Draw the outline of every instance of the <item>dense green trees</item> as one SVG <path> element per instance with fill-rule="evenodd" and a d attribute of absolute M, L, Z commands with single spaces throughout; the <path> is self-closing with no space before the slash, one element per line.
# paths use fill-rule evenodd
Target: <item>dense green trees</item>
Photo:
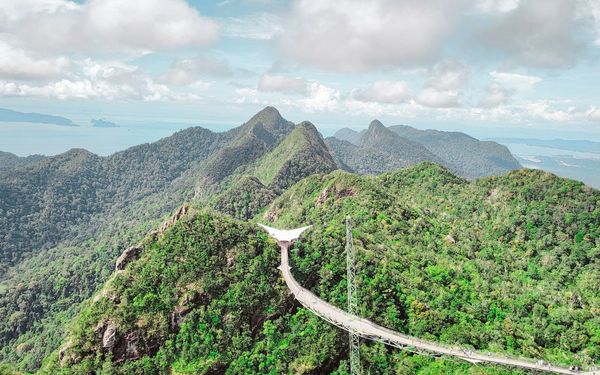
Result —
<path fill-rule="evenodd" d="M 114 267 L 114 259 L 127 247 L 139 241 L 144 234 L 158 226 L 161 220 L 183 202 L 192 200 L 198 205 L 212 207 L 242 219 L 249 219 L 262 210 L 285 188 L 314 172 L 329 172 L 336 167 L 317 130 L 312 125 L 302 124 L 295 127 L 280 116 L 276 109 L 267 107 L 241 126 L 230 131 L 217 134 L 201 128 L 190 128 L 155 143 L 138 146 L 107 157 L 99 157 L 84 150 L 73 150 L 30 166 L 8 170 L 0 182 L 0 315 L 7 318 L 0 319 L 0 361 L 20 362 L 20 367 L 33 370 L 38 367 L 43 357 L 57 346 L 67 321 L 78 311 L 80 302 L 88 298 L 106 279 Z M 270 163 L 281 156 L 281 164 L 275 169 Z M 265 170 L 272 174 L 266 181 Z"/>
<path fill-rule="evenodd" d="M 599 340 L 600 312 L 600 193 L 581 184 L 537 171 L 518 171 L 506 176 L 469 183 L 430 163 L 421 165 L 378 177 L 361 177 L 339 172 L 306 178 L 278 198 L 260 218 L 283 228 L 310 223 L 315 225 L 291 250 L 292 269 L 299 282 L 335 305 L 345 307 L 344 216 L 354 217 L 360 314 L 382 325 L 408 334 L 486 351 L 503 352 L 568 364 L 600 363 Z M 259 228 L 212 213 L 196 212 L 182 219 L 161 238 L 148 238 L 142 258 L 130 264 L 125 271 L 115 274 L 96 298 L 80 314 L 61 353 L 55 352 L 43 367 L 46 373 L 77 373 L 93 368 L 99 373 L 125 373 L 141 368 L 154 372 L 195 373 L 348 373 L 346 334 L 297 306 L 278 273 L 279 254 L 275 245 Z M 363 340 L 360 357 L 365 370 L 377 374 L 454 373 L 508 374 L 520 372 L 496 367 L 471 368 L 468 364 L 419 356 Z M 113 347 L 102 347 L 109 325 L 117 332 Z"/>
<path fill-rule="evenodd" d="M 40 155 L 32 155 L 25 157 L 20 157 L 11 153 L 0 151 L 0 173 L 15 168 L 26 166 L 37 162 L 45 158 L 44 156 Z"/>
<path fill-rule="evenodd" d="M 179 188 L 175 183 L 196 164 L 207 158 L 222 144 L 223 136 L 201 128 L 190 128 L 158 142 L 134 147 L 104 158 L 82 150 L 75 149 L 28 166 L 7 171 L 0 181 L 0 270 L 5 272 L 8 268 L 65 239 L 71 239 L 81 234 L 81 224 L 86 224 L 95 216 L 102 214 L 109 217 L 146 197 L 168 190 L 175 191 Z M 94 235 L 95 228 L 90 226 L 85 233 L 88 237 Z M 186 198 L 179 197 L 177 204 Z"/>

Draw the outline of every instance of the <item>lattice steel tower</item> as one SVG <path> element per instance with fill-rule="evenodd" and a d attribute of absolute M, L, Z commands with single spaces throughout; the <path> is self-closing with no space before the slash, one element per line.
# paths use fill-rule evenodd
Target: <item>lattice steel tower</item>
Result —
<path fill-rule="evenodd" d="M 358 302 L 356 290 L 357 290 L 355 275 L 355 251 L 352 232 L 352 226 L 351 217 L 347 215 L 346 220 L 346 248 L 345 246 L 347 265 L 347 294 L 348 312 L 351 314 L 358 315 Z M 360 338 L 356 333 L 349 331 L 349 352 L 350 370 L 352 375 L 360 375 L 361 373 L 359 348 Z"/>

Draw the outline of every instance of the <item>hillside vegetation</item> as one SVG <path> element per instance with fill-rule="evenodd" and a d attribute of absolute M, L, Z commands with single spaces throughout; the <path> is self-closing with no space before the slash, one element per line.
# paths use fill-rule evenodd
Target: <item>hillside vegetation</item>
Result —
<path fill-rule="evenodd" d="M 210 206 L 243 219 L 249 218 L 265 208 L 286 187 L 315 172 L 329 172 L 337 168 L 316 128 L 308 123 L 296 126 L 283 118 L 275 108 L 266 107 L 241 126 L 225 133 L 216 133 L 200 128 L 191 128 L 154 143 L 134 147 L 107 157 L 100 157 L 84 150 L 73 150 L 22 168 L 7 171 L 0 184 L 0 315 L 7 318 L 0 320 L 0 360 L 19 364 L 22 369 L 35 370 L 45 356 L 59 345 L 66 323 L 79 311 L 79 303 L 89 297 L 105 281 L 112 270 L 115 258 L 125 249 L 135 243 L 183 202 L 194 200 L 196 205 Z M 271 152 L 283 153 L 287 157 L 279 170 L 271 168 L 269 172 L 274 174 L 265 187 L 253 174 L 273 159 Z"/>
<path fill-rule="evenodd" d="M 7 152 L 0 151 L 0 173 L 7 170 L 20 167 L 26 166 L 37 162 L 45 158 L 44 156 L 40 155 L 32 155 L 25 157 L 20 157 L 14 154 Z"/>
<path fill-rule="evenodd" d="M 523 170 L 470 183 L 433 164 L 423 163 L 413 167 L 377 177 L 361 177 L 341 172 L 314 175 L 295 184 L 255 219 L 282 228 L 314 223 L 304 240 L 298 241 L 291 251 L 292 270 L 300 283 L 331 303 L 344 308 L 346 291 L 343 217 L 352 215 L 354 223 L 360 315 L 393 329 L 416 336 L 488 351 L 520 355 L 568 364 L 600 363 L 600 193 L 581 184 L 538 171 Z M 48 358 L 42 373 L 82 373 L 93 369 L 97 373 L 128 373 L 142 370 L 146 373 L 348 373 L 346 334 L 300 307 L 289 294 L 278 272 L 279 254 L 274 242 L 254 225 L 202 210 L 192 210 L 161 235 L 155 234 L 145 240 L 141 257 L 116 273 L 76 319 L 62 349 Z M 365 372 L 386 374 L 445 373 L 471 373 L 470 365 L 415 355 L 363 340 L 360 355 Z M 477 373 L 491 374 L 520 373 L 512 370 L 478 366 Z"/>
<path fill-rule="evenodd" d="M 334 136 L 327 139 L 328 144 L 340 166 L 346 171 L 362 174 L 376 174 L 387 172 L 423 161 L 429 161 L 445 166 L 455 174 L 470 179 L 493 175 L 501 175 L 511 170 L 520 169 L 520 165 L 507 148 L 495 142 L 485 141 L 480 141 L 463 133 L 432 130 L 421 130 L 403 125 L 392 126 L 388 128 L 384 127 L 380 122 L 375 120 L 370 125 L 368 129 L 358 132 L 345 128 L 336 132 Z"/>

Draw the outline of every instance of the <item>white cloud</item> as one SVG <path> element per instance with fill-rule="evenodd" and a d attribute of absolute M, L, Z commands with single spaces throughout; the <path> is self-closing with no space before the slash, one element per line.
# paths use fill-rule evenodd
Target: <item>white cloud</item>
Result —
<path fill-rule="evenodd" d="M 215 76 L 226 77 L 232 75 L 232 72 L 227 62 L 227 61 L 208 56 L 199 56 L 192 59 L 179 59 L 175 60 L 168 71 L 161 79 L 165 83 L 177 85 L 188 85 L 198 82 L 201 76 Z"/>
<path fill-rule="evenodd" d="M 73 63 L 79 70 L 70 73 L 68 78 L 59 79 L 51 82 L 34 84 L 5 81 L 0 81 L 0 96 L 33 97 L 52 98 L 61 100 L 80 99 L 94 99 L 111 101 L 120 100 L 167 101 L 182 101 L 197 100 L 201 99 L 194 92 L 178 92 L 161 83 L 157 82 L 142 72 L 135 66 L 118 61 L 96 61 L 88 59 Z M 199 90 L 206 88 L 201 83 L 191 87 Z"/>
<path fill-rule="evenodd" d="M 600 109 L 595 107 L 591 107 L 586 113 L 586 116 L 588 120 L 596 122 L 600 122 Z"/>
<path fill-rule="evenodd" d="M 308 85 L 308 97 L 305 98 L 298 101 L 302 109 L 307 112 L 335 111 L 339 107 L 340 97 L 340 92 L 337 90 L 326 86 L 317 82 L 313 82 Z"/>
<path fill-rule="evenodd" d="M 88 0 L 80 4 L 70 0 L 0 0 L 0 79 L 2 83 L 1 96 L 29 96 L 65 99 L 138 100 L 155 101 L 195 100 L 199 97 L 193 92 L 205 89 L 209 84 L 191 76 L 201 74 L 200 70 L 213 74 L 227 74 L 228 68 L 220 66 L 221 61 L 206 59 L 181 60 L 174 63 L 167 80 L 152 78 L 134 65 L 122 63 L 120 59 L 130 59 L 143 53 L 187 47 L 204 47 L 212 43 L 217 37 L 217 23 L 202 16 L 184 0 Z M 175 91 L 167 85 L 180 83 L 186 81 L 188 91 Z M 81 55 L 93 57 L 81 59 Z"/>
<path fill-rule="evenodd" d="M 4 32 L 9 34 L 11 39 L 18 41 L 30 49 L 58 53 L 119 51 L 155 51 L 188 46 L 205 46 L 211 44 L 217 37 L 217 23 L 202 16 L 183 0 L 89 0 L 80 5 L 68 0 L 27 0 L 28 8 L 11 5 L 14 1 L 4 0 L 0 2 L 0 18 L 8 21 L 3 28 Z"/>
<path fill-rule="evenodd" d="M 244 16 L 245 17 L 229 17 L 222 20 L 221 25 L 224 36 L 245 39 L 270 40 L 283 32 L 283 27 L 279 18 L 277 15 L 269 13 L 257 13 Z"/>
<path fill-rule="evenodd" d="M 421 93 L 417 96 L 416 101 L 420 104 L 428 107 L 443 108 L 460 107 L 459 99 L 461 95 L 460 90 L 467 84 L 469 77 L 469 69 L 463 64 L 454 60 L 445 60 L 435 65 L 429 71 L 427 80 L 424 88 Z"/>
<path fill-rule="evenodd" d="M 520 0 L 477 0 L 476 3 L 476 9 L 483 13 L 489 13 L 500 12 L 502 13 L 510 11 L 519 6 Z"/>
<path fill-rule="evenodd" d="M 363 71 L 379 67 L 408 66 L 430 61 L 439 54 L 442 44 L 451 33 L 460 14 L 466 8 L 466 1 L 458 0 L 450 1 L 428 0 L 415 1 L 401 0 L 375 0 L 371 1 L 353 0 L 300 0 L 295 2 L 286 23 L 286 29 L 281 39 L 282 50 L 288 56 L 307 64 L 336 71 Z"/>
<path fill-rule="evenodd" d="M 138 67 L 133 65 L 127 64 L 117 60 L 101 61 L 96 61 L 88 58 L 79 63 L 81 69 L 82 75 L 91 80 L 105 80 L 114 83 L 131 83 L 138 79 L 139 77 Z"/>
<path fill-rule="evenodd" d="M 587 9 L 592 18 L 592 22 L 594 23 L 596 34 L 597 40 L 596 38 L 595 44 L 596 46 L 600 46 L 600 2 L 592 0 L 588 2 L 589 9 L 588 7 Z"/>
<path fill-rule="evenodd" d="M 307 81 L 301 78 L 295 77 L 290 77 L 278 75 L 273 75 L 265 74 L 260 77 L 258 84 L 258 91 L 285 92 L 289 92 L 294 93 L 307 94 L 309 86 Z"/>
<path fill-rule="evenodd" d="M 498 21 L 482 33 L 482 38 L 487 46 L 504 53 L 507 58 L 518 63 L 529 66 L 547 68 L 557 68 L 573 64 L 579 56 L 583 46 L 578 40 L 577 34 L 581 26 L 577 16 L 581 1 L 569 0 L 521 0 L 517 7 L 503 14 Z"/>
<path fill-rule="evenodd" d="M 503 105 L 507 104 L 514 92 L 503 87 L 497 83 L 495 83 L 488 87 L 486 94 L 477 105 L 482 108 L 494 108 Z"/>
<path fill-rule="evenodd" d="M 0 39 L 0 78 L 9 79 L 20 79 L 24 80 L 48 78 L 57 76 L 68 68 L 70 64 L 69 60 L 64 57 L 46 58 L 36 58 L 24 50 L 15 48 Z"/>
<path fill-rule="evenodd" d="M 236 91 L 235 92 L 238 97 L 233 101 L 238 104 L 243 104 L 248 103 L 257 104 L 261 102 L 258 98 L 258 92 L 256 89 L 250 88 L 238 88 L 234 90 Z"/>
<path fill-rule="evenodd" d="M 459 93 L 456 91 L 441 90 L 441 91 L 434 88 L 426 88 L 417 96 L 416 101 L 420 104 L 428 107 L 439 108 L 445 108 L 458 107 L 460 106 L 459 99 Z"/>
<path fill-rule="evenodd" d="M 13 24 L 27 17 L 32 14 L 59 14 L 67 12 L 76 11 L 80 9 L 80 5 L 72 1 L 58 0 L 20 0 L 16 1 L 10 0 L 0 0 L 0 26 L 0 30 L 8 29 Z"/>
<path fill-rule="evenodd" d="M 3 96 L 21 96 L 36 97 L 53 98 L 62 100 L 73 99 L 82 99 L 101 98 L 109 100 L 122 97 L 131 94 L 133 90 L 129 87 L 125 85 L 110 85 L 104 82 L 94 82 L 85 79 L 76 81 L 65 79 L 42 85 L 36 85 L 20 84 L 12 82 L 6 82 L 0 81 L 0 94 Z"/>
<path fill-rule="evenodd" d="M 493 71 L 489 73 L 493 77 L 494 81 L 503 86 L 511 89 L 522 90 L 529 90 L 536 84 L 542 81 L 541 77 L 511 73 Z"/>
<path fill-rule="evenodd" d="M 175 92 L 168 87 L 164 85 L 157 83 L 150 79 L 146 79 L 142 85 L 136 87 L 125 84 L 120 85 L 116 84 L 112 84 L 106 81 L 94 81 L 89 79 L 73 80 L 62 79 L 64 80 L 57 81 L 42 85 L 37 85 L 21 84 L 13 82 L 0 81 L 0 96 L 20 96 L 50 98 L 62 100 L 85 99 L 95 99 L 111 101 L 116 100 L 170 101 L 183 101 L 200 100 L 200 97 L 192 93 L 183 93 Z"/>
<path fill-rule="evenodd" d="M 551 121 L 564 122 L 568 121 L 573 120 L 574 115 L 579 115 L 575 107 L 571 107 L 564 109 L 553 107 L 551 102 L 547 100 L 529 103 L 523 105 L 524 108 L 531 116 L 540 118 L 544 120 Z"/>
<path fill-rule="evenodd" d="M 360 101 L 350 98 L 343 103 L 342 109 L 347 113 L 355 115 L 366 115 L 374 117 L 388 116 L 392 116 L 406 118 L 416 118 L 430 109 L 421 106 L 412 99 L 402 103 L 392 103 L 366 102 Z"/>
<path fill-rule="evenodd" d="M 396 81 L 380 80 L 375 82 L 374 82 L 372 86 L 366 89 L 353 89 L 350 95 L 354 99 L 359 101 L 368 102 L 391 103 L 400 103 L 406 101 L 410 96 L 410 92 L 405 81 Z"/>
<path fill-rule="evenodd" d="M 469 78 L 469 72 L 468 67 L 456 60 L 445 60 L 436 64 L 430 71 L 428 75 L 427 86 L 439 90 L 456 90 L 465 86 Z"/>
<path fill-rule="evenodd" d="M 167 86 L 163 84 L 157 83 L 150 79 L 146 79 L 146 84 L 145 89 L 141 93 L 143 101 L 151 102 L 160 101 L 174 102 L 189 101 L 199 101 L 200 97 L 192 93 L 182 93 L 176 92 L 172 90 Z"/>

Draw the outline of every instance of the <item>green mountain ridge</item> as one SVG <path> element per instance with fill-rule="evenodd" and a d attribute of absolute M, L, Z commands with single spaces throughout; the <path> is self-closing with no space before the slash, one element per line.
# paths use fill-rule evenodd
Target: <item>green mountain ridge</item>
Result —
<path fill-rule="evenodd" d="M 41 155 L 32 155 L 25 157 L 20 157 L 14 154 L 7 152 L 0 151 L 0 173 L 7 170 L 21 167 L 36 163 L 45 158 L 45 156 Z"/>
<path fill-rule="evenodd" d="M 432 163 L 422 163 L 412 167 L 376 177 L 362 177 L 339 171 L 312 175 L 295 184 L 254 219 L 280 228 L 314 224 L 304 239 L 296 243 L 290 254 L 295 276 L 301 284 L 334 305 L 345 308 L 344 218 L 350 214 L 354 220 L 360 315 L 387 327 L 412 335 L 481 350 L 531 357 L 566 364 L 588 365 L 599 362 L 600 297 L 598 290 L 600 279 L 600 192 L 540 171 L 525 170 L 469 182 Z M 114 275 L 77 318 L 62 349 L 48 358 L 41 373 L 78 373 L 102 369 L 102 373 L 131 373 L 143 368 L 145 373 L 348 373 L 346 333 L 313 315 L 293 300 L 278 272 L 279 253 L 274 243 L 257 226 L 204 210 L 192 210 L 159 236 L 153 235 L 144 242 L 142 256 Z M 365 340 L 361 343 L 362 370 L 373 373 L 468 373 L 471 365 L 423 357 Z M 478 366 L 478 374 L 522 373 L 517 370 Z"/>
<path fill-rule="evenodd" d="M 258 159 L 270 150 L 290 133 L 294 127 L 294 124 L 282 118 L 278 111 L 272 107 L 266 107 L 239 128 L 228 132 L 233 136 L 231 141 L 223 148 L 217 152 L 207 163 L 204 169 L 203 173 L 205 177 L 200 184 L 205 184 L 218 183 L 235 172 L 239 168 Z"/>
<path fill-rule="evenodd" d="M 326 146 L 320 134 L 316 128 L 312 123 L 306 121 L 297 125 L 293 130 L 273 151 L 258 161 L 254 174 L 265 184 L 273 186 L 273 188 L 279 191 L 285 190 L 299 180 L 298 175 L 306 176 L 317 173 L 326 173 L 338 169 Z"/>
<path fill-rule="evenodd" d="M 241 126 L 225 133 L 216 133 L 200 128 L 190 128 L 155 143 L 141 145 L 107 157 L 100 157 L 84 150 L 73 150 L 8 174 L 9 178 L 0 182 L 0 211 L 5 213 L 0 221 L 3 236 L 1 265 L 6 271 L 0 275 L 0 314 L 10 318 L 0 321 L 0 360 L 24 361 L 29 369 L 35 369 L 47 351 L 58 345 L 66 314 L 74 314 L 79 303 L 87 298 L 108 276 L 114 259 L 126 248 L 137 241 L 163 218 L 183 202 L 193 200 L 199 205 L 213 206 L 241 218 L 251 217 L 268 205 L 284 188 L 315 172 L 328 172 L 336 168 L 316 128 L 303 124 L 294 132 L 294 125 L 282 118 L 276 109 L 267 107 Z M 284 151 L 294 144 L 295 150 L 277 172 L 270 186 L 261 186 L 260 181 L 240 178 L 279 145 L 289 134 L 293 138 L 279 148 Z M 37 345 L 39 335 L 52 335 L 44 338 L 46 345 Z M 16 346 L 31 349 L 15 351 Z M 80 256 L 70 259 L 66 255 L 74 256 L 78 251 Z M 240 201 L 238 193 L 247 198 Z"/>
<path fill-rule="evenodd" d="M 522 167 L 506 147 L 495 142 L 480 141 L 461 132 L 448 132 L 433 130 L 421 130 L 404 125 L 391 126 L 387 129 L 378 121 L 373 121 L 368 129 L 359 132 L 346 128 L 340 130 L 327 140 L 329 146 L 336 157 L 338 164 L 345 166 L 344 170 L 361 174 L 376 174 L 392 171 L 400 166 L 409 166 L 421 161 L 431 161 L 447 167 L 454 173 L 460 176 L 471 179 L 492 175 L 499 175 Z M 420 148 L 420 152 L 415 152 L 415 147 Z M 414 155 L 421 155 L 415 160 Z M 412 159 L 406 155 L 413 155 Z"/>

